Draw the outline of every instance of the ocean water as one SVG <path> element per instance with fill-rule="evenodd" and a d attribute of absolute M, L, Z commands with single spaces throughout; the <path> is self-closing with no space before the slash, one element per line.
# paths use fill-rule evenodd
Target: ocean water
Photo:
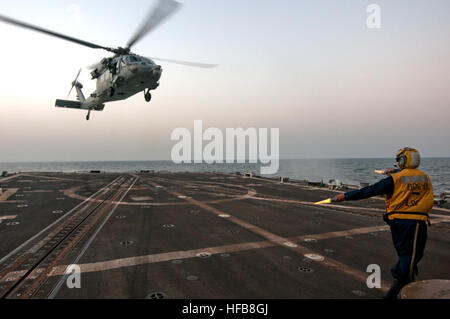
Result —
<path fill-rule="evenodd" d="M 223 164 L 176 164 L 171 161 L 109 161 L 87 162 L 20 162 L 0 163 L 0 171 L 17 172 L 66 172 L 99 170 L 109 172 L 133 172 L 141 170 L 205 172 L 222 172 L 229 173 L 249 171 L 260 174 L 260 164 L 243 163 Z M 331 179 L 338 179 L 344 183 L 358 185 L 362 182 L 374 183 L 384 176 L 373 173 L 373 169 L 384 169 L 394 167 L 394 158 L 382 158 L 366 159 L 358 158 L 356 159 L 298 159 L 280 160 L 280 165 L 278 173 L 271 176 L 283 176 L 298 179 L 304 179 L 312 181 L 322 181 L 327 182 Z M 422 158 L 420 169 L 429 174 L 432 182 L 435 194 L 439 194 L 443 192 L 450 192 L 450 158 Z"/>

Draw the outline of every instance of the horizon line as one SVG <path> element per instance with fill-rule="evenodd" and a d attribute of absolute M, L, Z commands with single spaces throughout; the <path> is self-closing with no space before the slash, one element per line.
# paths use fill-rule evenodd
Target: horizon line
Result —
<path fill-rule="evenodd" d="M 20 163 L 65 163 L 88 162 L 163 162 L 174 162 L 170 159 L 166 159 L 136 160 L 125 159 L 123 160 L 47 160 L 25 161 L 0 161 L 1 164 Z M 303 158 L 280 158 L 279 160 L 335 160 L 358 159 L 396 159 L 393 157 L 305 157 Z M 224 163 L 212 163 L 215 164 L 257 164 L 259 163 L 250 163 L 248 159 L 244 159 L 247 161 L 244 163 L 238 163 L 236 158 L 236 162 L 230 163 L 226 163 L 224 158 Z M 427 156 L 421 158 L 450 158 L 448 154 L 447 156 Z M 198 164 L 209 164 L 205 162 L 199 163 L 195 163 L 185 163 L 177 164 L 175 165 Z"/>

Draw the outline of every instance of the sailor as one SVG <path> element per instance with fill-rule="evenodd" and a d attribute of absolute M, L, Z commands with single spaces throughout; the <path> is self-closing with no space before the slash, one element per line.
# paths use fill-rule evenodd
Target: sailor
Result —
<path fill-rule="evenodd" d="M 418 169 L 420 162 L 420 153 L 415 149 L 406 147 L 399 150 L 396 157 L 397 164 L 400 169 L 390 169 L 384 172 L 390 176 L 372 185 L 336 196 L 333 200 L 337 202 L 343 201 L 364 199 L 379 195 L 386 195 L 386 212 L 382 217 L 390 227 L 393 241 L 398 257 L 398 261 L 391 269 L 393 280 L 391 288 L 383 298 L 388 299 L 397 299 L 397 295 L 406 284 L 413 282 L 418 274 L 417 264 L 423 256 L 427 238 L 427 223 L 430 219 L 429 214 L 433 206 L 433 193 L 432 186 L 429 176 Z"/>

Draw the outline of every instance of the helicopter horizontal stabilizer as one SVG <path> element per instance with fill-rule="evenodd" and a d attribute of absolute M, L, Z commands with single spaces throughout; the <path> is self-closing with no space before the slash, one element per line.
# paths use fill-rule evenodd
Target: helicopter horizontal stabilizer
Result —
<path fill-rule="evenodd" d="M 55 106 L 58 107 L 70 108 L 77 109 L 88 109 L 83 107 L 82 106 L 81 102 L 77 101 L 65 100 L 57 99 L 55 103 Z"/>

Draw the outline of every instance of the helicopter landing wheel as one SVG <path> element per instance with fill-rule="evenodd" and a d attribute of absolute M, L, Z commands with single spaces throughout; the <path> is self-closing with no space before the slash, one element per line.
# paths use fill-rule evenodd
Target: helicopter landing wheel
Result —
<path fill-rule="evenodd" d="M 150 102 L 152 97 L 151 92 L 150 94 L 150 90 L 147 91 L 147 93 L 144 89 L 144 94 L 146 102 Z"/>
<path fill-rule="evenodd" d="M 116 90 L 112 87 L 111 87 L 107 89 L 107 94 L 110 98 L 111 97 L 114 95 L 115 91 Z"/>

